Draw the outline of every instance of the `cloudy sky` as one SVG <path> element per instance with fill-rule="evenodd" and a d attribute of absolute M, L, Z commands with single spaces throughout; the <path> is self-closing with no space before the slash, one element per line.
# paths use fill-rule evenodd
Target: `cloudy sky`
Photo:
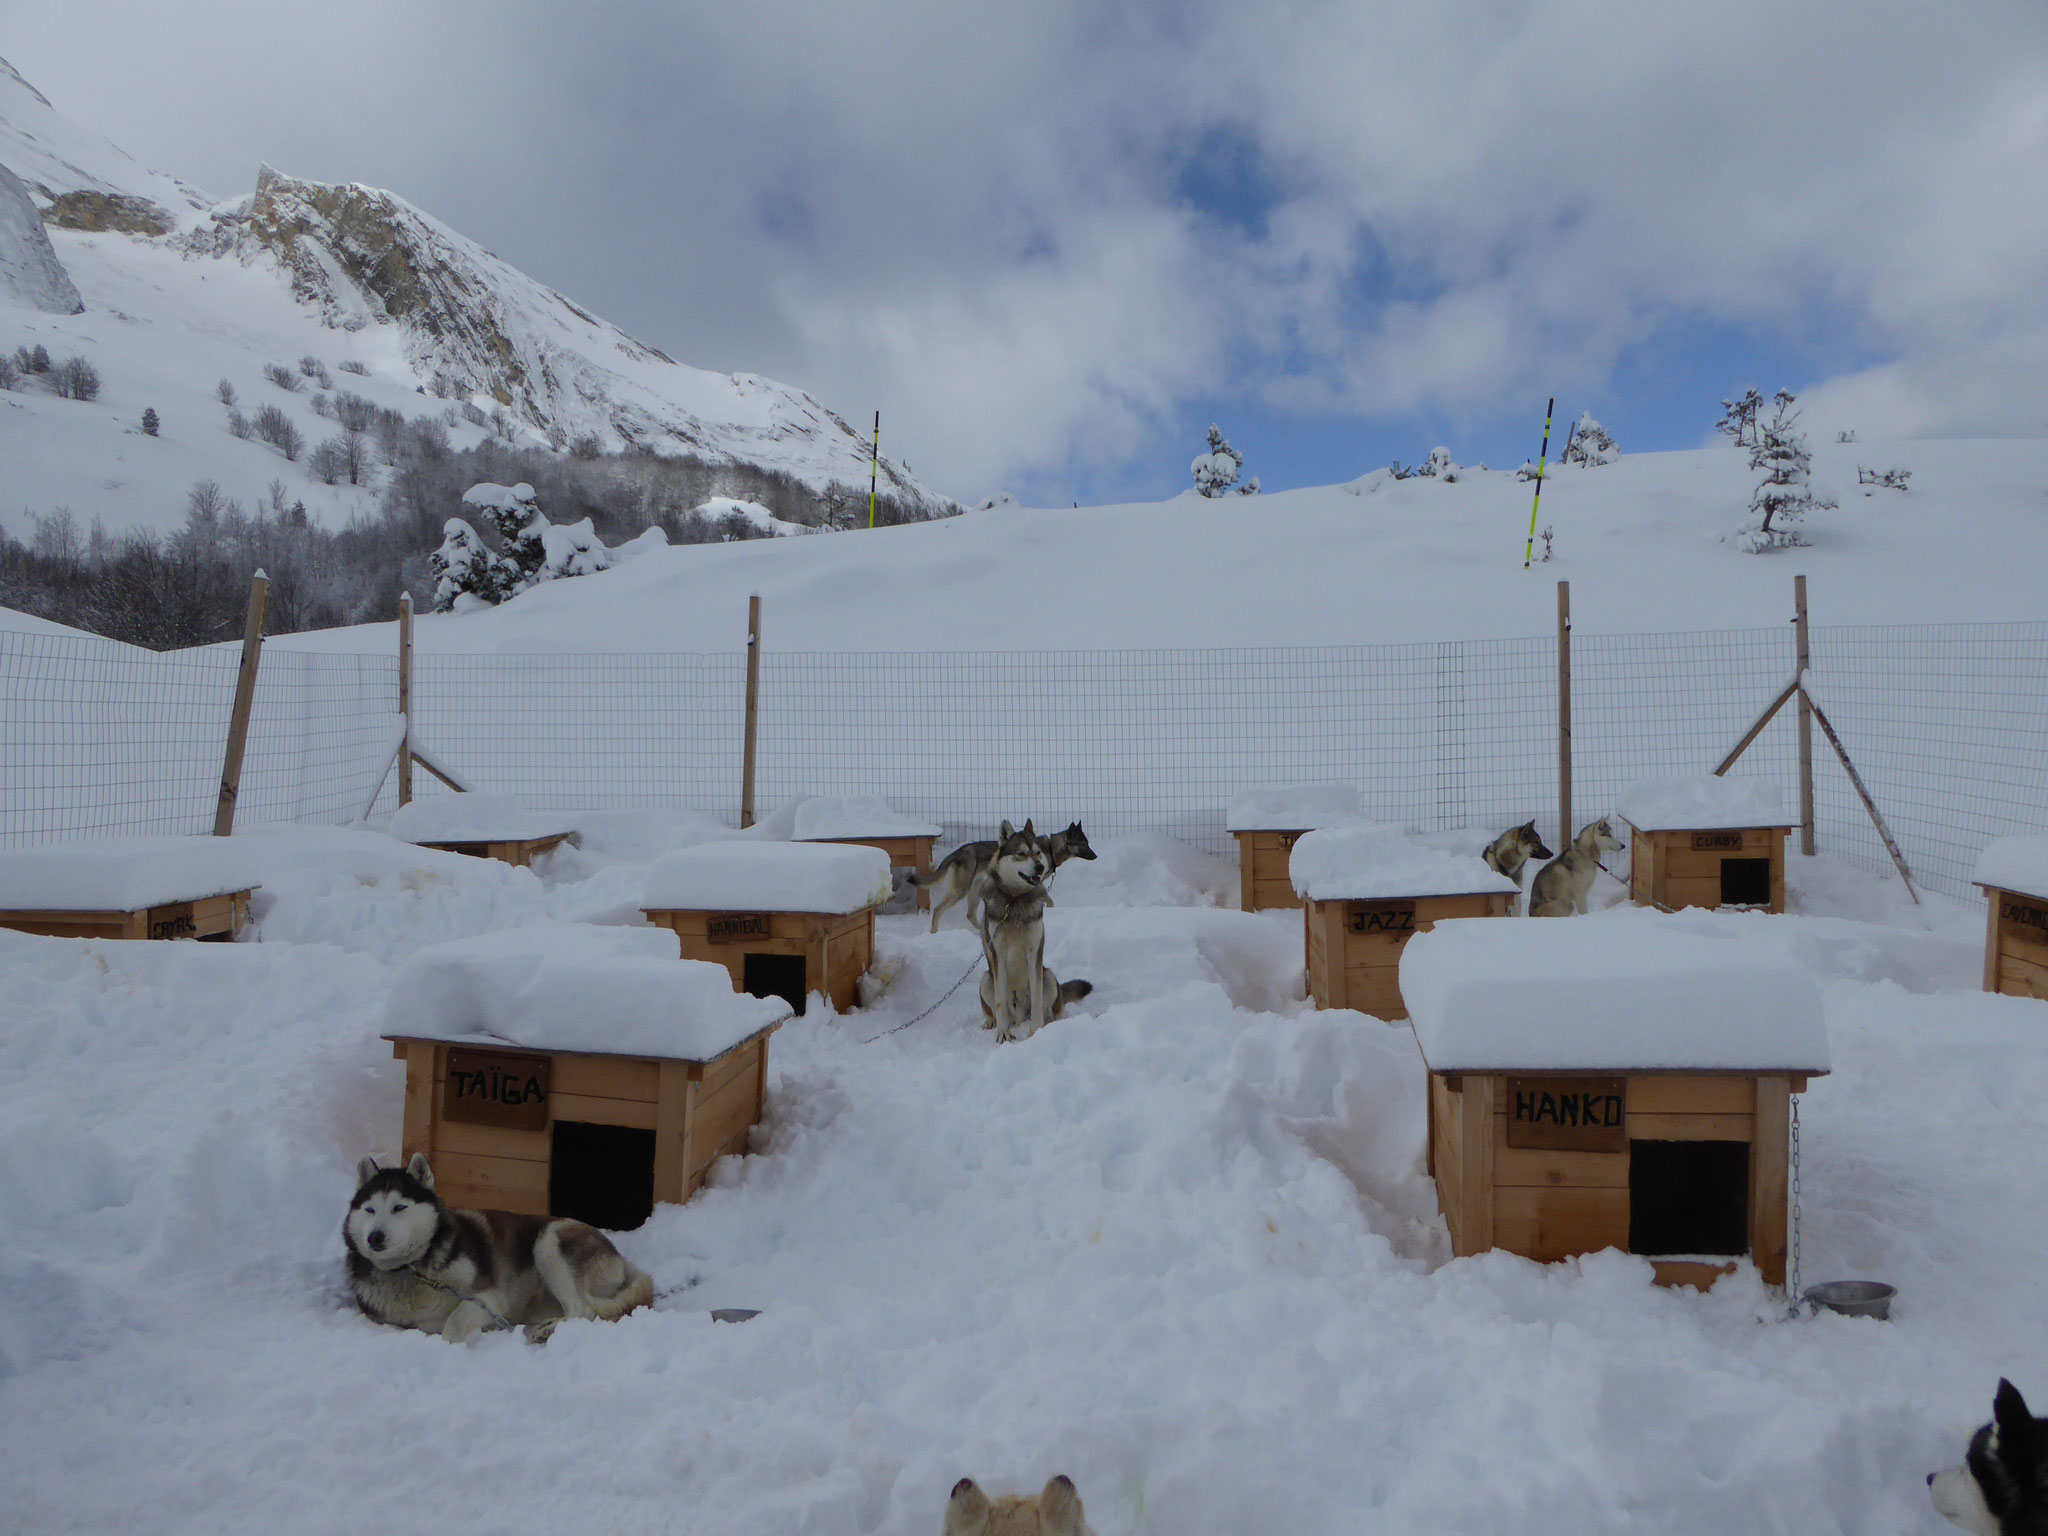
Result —
<path fill-rule="evenodd" d="M 1628 449 L 1692 446 L 1709 434 L 1720 396 L 1746 385 L 1803 390 L 1811 425 L 1880 434 L 2033 435 L 2048 431 L 2048 7 L 2039 0 L 1670 0 L 1309 0 L 982 4 L 966 0 L 531 3 L 463 0 L 0 0 L 0 50 L 65 113 L 219 196 L 247 190 L 259 159 L 298 175 L 388 186 L 675 357 L 799 384 L 857 423 L 883 411 L 884 444 L 942 492 L 1088 502 L 1175 493 L 1209 421 L 1219 421 L 1269 488 L 1332 481 L 1445 444 L 1461 462 L 1517 463 L 1534 453 L 1547 395 L 1564 418 L 1590 408 Z"/>

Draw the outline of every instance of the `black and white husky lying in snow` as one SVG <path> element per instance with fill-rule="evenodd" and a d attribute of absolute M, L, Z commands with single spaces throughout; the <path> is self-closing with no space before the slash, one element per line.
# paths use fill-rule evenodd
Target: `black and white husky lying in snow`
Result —
<path fill-rule="evenodd" d="M 1962 1464 L 1927 1476 L 1933 1508 L 1956 1525 L 1979 1536 L 2048 1536 L 2048 1420 L 2033 1417 L 2019 1391 L 2002 1378 L 1995 1398 L 1993 1419 L 1975 1431 Z"/>
<path fill-rule="evenodd" d="M 374 1320 L 462 1342 L 488 1327 L 522 1327 L 531 1341 L 542 1342 L 564 1318 L 615 1319 L 653 1299 L 652 1279 L 623 1258 L 602 1231 L 573 1219 L 446 1207 L 437 1195 L 428 1159 L 416 1153 L 404 1169 L 380 1168 L 373 1157 L 358 1165 L 359 1186 L 344 1222 L 349 1287 L 359 1307 Z"/>

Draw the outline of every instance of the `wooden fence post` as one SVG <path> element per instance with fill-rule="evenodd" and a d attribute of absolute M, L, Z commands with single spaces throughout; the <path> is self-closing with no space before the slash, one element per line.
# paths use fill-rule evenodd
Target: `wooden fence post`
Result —
<path fill-rule="evenodd" d="M 758 706 L 760 663 L 760 628 L 761 598 L 756 594 L 749 597 L 742 794 L 741 799 L 740 824 L 743 829 L 754 824 Z"/>
<path fill-rule="evenodd" d="M 409 593 L 402 593 L 399 600 L 398 622 L 399 634 L 398 706 L 402 719 L 404 733 L 399 753 L 397 793 L 400 807 L 408 805 L 413 797 L 413 763 L 410 713 L 411 693 L 413 604 Z"/>
<path fill-rule="evenodd" d="M 1573 839 L 1570 659 L 1570 614 L 1568 581 L 1560 580 L 1557 584 L 1558 748 L 1560 850 L 1569 849 Z"/>
<path fill-rule="evenodd" d="M 1810 666 L 1810 658 L 1806 576 L 1798 573 L 1795 578 L 1796 673 L 1801 685 L 1798 698 L 1798 734 L 1800 845 L 1802 855 L 1813 856 L 1816 848 L 1812 739 L 1812 707 L 1804 687 L 1804 679 Z"/>
<path fill-rule="evenodd" d="M 253 575 L 245 620 L 245 629 L 235 696 L 228 733 L 213 830 L 215 836 L 232 835 L 238 789 L 260 659 L 262 633 L 267 610 L 267 575 L 260 569 Z"/>

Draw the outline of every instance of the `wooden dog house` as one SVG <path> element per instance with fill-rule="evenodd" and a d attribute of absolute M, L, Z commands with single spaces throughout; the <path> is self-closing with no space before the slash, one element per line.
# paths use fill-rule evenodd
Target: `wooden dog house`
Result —
<path fill-rule="evenodd" d="M 1792 823 L 1784 816 L 1774 784 L 1754 779 L 1706 776 L 1698 778 L 1639 781 L 1623 794 L 1615 813 L 1630 826 L 1630 895 L 1634 904 L 1672 910 L 1688 907 L 1747 907 L 1782 914 L 1785 903 L 1785 844 Z"/>
<path fill-rule="evenodd" d="M 1301 907 L 1302 903 L 1289 876 L 1289 860 L 1296 841 L 1306 832 L 1358 818 L 1357 790 L 1345 783 L 1247 791 L 1234 797 L 1226 812 L 1226 829 L 1237 841 L 1240 863 L 1242 911 Z"/>
<path fill-rule="evenodd" d="M 135 837 L 82 841 L 0 852 L 0 927 L 46 936 L 116 939 L 190 939 L 232 941 L 247 922 L 251 895 L 257 884 L 250 871 L 246 845 L 227 837 Z"/>
<path fill-rule="evenodd" d="M 574 838 L 574 831 L 559 814 L 531 811 L 509 797 L 463 791 L 411 801 L 394 814 L 387 830 L 392 836 L 415 845 L 468 856 L 494 859 L 524 868 L 535 858 Z"/>
<path fill-rule="evenodd" d="M 1401 975 L 1428 1075 L 1427 1161 L 1457 1256 L 1500 1248 L 1546 1263 L 1610 1247 L 1649 1257 L 1660 1283 L 1707 1287 L 1747 1255 L 1770 1285 L 1785 1282 L 1790 1096 L 1830 1068 L 1818 990 L 1808 975 L 1746 939 L 1668 915 L 1623 910 L 1572 924 L 1446 923 L 1408 947 Z"/>
<path fill-rule="evenodd" d="M 2048 835 L 2002 838 L 1986 848 L 1977 865 L 1974 882 L 1985 890 L 1988 904 L 1983 986 L 1986 991 L 2048 1000 Z"/>
<path fill-rule="evenodd" d="M 876 848 L 888 855 L 892 870 L 921 876 L 930 874 L 935 841 L 944 831 L 940 826 L 896 813 L 885 801 L 870 797 L 811 797 L 797 805 L 792 839 L 799 842 L 833 842 Z M 931 904 L 929 888 L 916 886 L 915 910 L 928 911 Z"/>
<path fill-rule="evenodd" d="M 442 1197 L 453 1205 L 570 1216 L 613 1229 L 639 1226 L 655 1203 L 681 1203 L 696 1191 L 716 1158 L 746 1151 L 748 1129 L 763 1115 L 769 1034 L 788 1016 L 787 1004 L 734 994 L 723 969 L 672 957 L 666 937 L 643 929 L 583 929 L 564 924 L 515 930 L 424 950 L 401 971 L 387 1018 L 394 1053 L 406 1066 L 402 1154 L 427 1154 Z"/>
<path fill-rule="evenodd" d="M 783 997 L 801 1015 L 812 992 L 822 992 L 839 1012 L 856 1006 L 859 979 L 873 961 L 874 909 L 890 897 L 889 856 L 876 848 L 835 843 L 804 843 L 735 839 L 697 845 L 661 859 L 650 872 L 643 909 L 651 922 L 677 934 L 682 958 L 717 962 L 728 970 L 735 988 L 755 995 Z"/>
<path fill-rule="evenodd" d="M 1349 1008 L 1389 1020 L 1407 1017 L 1398 968 L 1409 939 L 1448 918 L 1505 917 L 1518 886 L 1475 856 L 1451 852 L 1405 836 L 1396 828 L 1360 823 L 1307 832 L 1293 845 L 1289 876 L 1304 908 L 1307 993 L 1319 1008 Z"/>

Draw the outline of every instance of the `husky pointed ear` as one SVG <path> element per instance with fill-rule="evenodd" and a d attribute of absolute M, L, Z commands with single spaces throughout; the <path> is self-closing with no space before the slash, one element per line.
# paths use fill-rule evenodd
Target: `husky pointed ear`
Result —
<path fill-rule="evenodd" d="M 1994 1402 L 1994 1421 L 1998 1429 L 2001 1450 L 2008 1454 L 2032 1445 L 2038 1433 L 2037 1424 L 2019 1390 L 2006 1379 L 2001 1378 Z"/>
<path fill-rule="evenodd" d="M 1006 819 L 1000 823 L 999 836 L 1000 840 L 1006 841 L 1016 834 L 1011 822 Z"/>
<path fill-rule="evenodd" d="M 1082 1504 L 1072 1479 L 1062 1474 L 1049 1480 L 1040 1494 L 1039 1505 L 1042 1536 L 1083 1536 L 1084 1529 Z"/>
<path fill-rule="evenodd" d="M 1021 835 L 1028 839 L 1034 837 L 1033 823 L 1031 818 L 1027 818 L 1021 831 Z"/>
<path fill-rule="evenodd" d="M 415 1153 L 408 1162 L 406 1172 L 424 1187 L 430 1190 L 434 1188 L 434 1177 L 427 1158 L 424 1153 Z"/>
<path fill-rule="evenodd" d="M 359 1161 L 356 1171 L 359 1186 L 367 1183 L 377 1174 L 380 1165 L 374 1156 L 366 1156 Z"/>
<path fill-rule="evenodd" d="M 952 1489 L 943 1525 L 943 1536 L 986 1536 L 991 1511 L 988 1499 L 973 1479 L 969 1477 L 958 1480 Z"/>

